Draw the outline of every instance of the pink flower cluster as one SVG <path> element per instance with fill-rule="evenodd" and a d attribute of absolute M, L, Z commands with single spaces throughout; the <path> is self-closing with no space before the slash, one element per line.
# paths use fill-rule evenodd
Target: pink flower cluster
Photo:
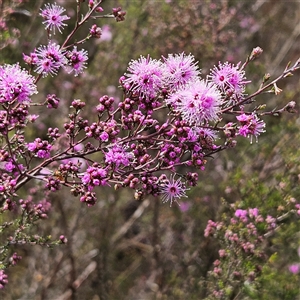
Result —
<path fill-rule="evenodd" d="M 3 289 L 8 282 L 7 278 L 9 277 L 4 273 L 4 270 L 0 270 L 0 289 Z"/>

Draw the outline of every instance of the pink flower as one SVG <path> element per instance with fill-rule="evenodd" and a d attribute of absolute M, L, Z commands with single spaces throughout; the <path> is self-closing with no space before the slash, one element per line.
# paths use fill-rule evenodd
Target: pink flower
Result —
<path fill-rule="evenodd" d="M 182 88 L 177 91 L 173 94 L 166 100 L 167 104 L 172 105 L 173 109 L 181 114 L 183 120 L 184 120 L 191 126 L 200 126 L 209 121 L 214 121 L 218 119 L 219 106 L 221 103 L 221 95 L 216 86 L 203 80 L 195 80 L 197 81 L 190 82 Z"/>
<path fill-rule="evenodd" d="M 108 25 L 103 25 L 102 28 L 101 38 L 100 41 L 110 41 L 112 38 L 112 34 L 111 27 Z"/>
<path fill-rule="evenodd" d="M 300 265 L 298 262 L 297 264 L 293 264 L 289 266 L 289 271 L 293 274 L 298 274 L 300 271 Z"/>
<path fill-rule="evenodd" d="M 250 208 L 249 211 L 249 216 L 252 217 L 257 217 L 259 212 L 257 208 L 252 208 L 254 209 Z"/>
<path fill-rule="evenodd" d="M 50 156 L 50 152 L 52 148 L 51 144 L 47 143 L 49 142 L 45 140 L 41 140 L 40 138 L 36 138 L 33 142 L 27 144 L 27 148 L 29 151 L 34 153 L 34 155 L 40 158 L 49 158 Z"/>
<path fill-rule="evenodd" d="M 167 58 L 163 57 L 165 66 L 165 75 L 167 87 L 172 91 L 176 90 L 180 87 L 184 85 L 188 82 L 192 80 L 196 80 L 200 72 L 198 69 L 197 64 L 193 55 L 189 54 L 188 56 L 183 53 L 179 54 L 174 54 L 176 55 L 169 54 Z"/>
<path fill-rule="evenodd" d="M 66 11 L 63 7 L 59 6 L 55 3 L 56 4 L 46 4 L 44 9 L 41 9 L 41 13 L 39 14 L 46 20 L 42 23 L 46 25 L 46 29 L 52 31 L 53 29 L 54 35 L 56 27 L 61 34 L 61 30 L 66 24 L 62 23 L 66 20 L 71 19 L 66 15 L 61 15 Z"/>
<path fill-rule="evenodd" d="M 257 138 L 261 133 L 265 132 L 265 123 L 264 121 L 259 119 L 255 114 L 251 114 L 247 115 L 246 114 L 242 114 L 238 116 L 237 115 L 237 120 L 242 124 L 239 128 L 239 134 L 245 137 L 249 137 L 250 135 L 250 140 L 252 144 L 252 137 L 255 136 L 257 142 Z"/>
<path fill-rule="evenodd" d="M 226 250 L 224 249 L 220 249 L 219 252 L 219 256 L 222 258 L 226 256 L 227 254 L 226 255 Z"/>
<path fill-rule="evenodd" d="M 171 180 L 167 179 L 161 189 L 160 194 L 162 194 L 162 201 L 163 203 L 170 202 L 170 207 L 171 207 L 173 202 L 175 202 L 179 205 L 178 201 L 176 200 L 182 197 L 187 197 L 185 193 L 186 192 L 186 188 L 180 179 L 175 180 L 173 175 L 170 179 Z"/>
<path fill-rule="evenodd" d="M 181 212 L 185 212 L 189 210 L 191 205 L 189 202 L 182 202 L 179 208 Z"/>
<path fill-rule="evenodd" d="M 101 141 L 106 142 L 109 140 L 109 134 L 107 132 L 103 131 L 100 135 L 100 137 Z"/>
<path fill-rule="evenodd" d="M 15 169 L 15 165 L 10 161 L 5 164 L 5 169 L 7 172 L 11 172 Z"/>
<path fill-rule="evenodd" d="M 3 289 L 8 282 L 7 278 L 9 277 L 4 273 L 4 270 L 0 270 L 0 289 Z"/>
<path fill-rule="evenodd" d="M 18 63 L 13 65 L 8 65 L 0 66 L 0 103 L 8 102 L 12 101 L 16 99 L 19 102 L 30 101 L 30 96 L 37 93 L 36 85 L 34 83 L 34 77 L 29 74 L 26 70 L 21 68 Z"/>
<path fill-rule="evenodd" d="M 239 218 L 243 218 L 247 217 L 248 212 L 246 210 L 238 209 L 237 209 L 235 213 L 235 216 Z"/>
<path fill-rule="evenodd" d="M 36 63 L 36 67 L 35 71 L 40 74 L 43 74 L 43 77 L 46 77 L 49 73 L 52 77 L 52 75 L 56 75 L 59 69 L 67 63 L 67 61 L 60 48 L 60 46 L 54 43 L 51 42 L 46 46 L 43 45 L 38 48 L 36 52 L 38 59 Z"/>
<path fill-rule="evenodd" d="M 127 71 L 130 73 L 126 73 L 127 79 L 124 80 L 124 84 L 129 84 L 130 86 L 129 90 L 136 93 L 139 97 L 144 98 L 148 100 L 152 99 L 156 97 L 163 86 L 163 66 L 161 62 L 157 60 L 153 59 L 148 56 L 147 58 L 142 56 L 137 60 L 132 60 L 129 64 Z"/>
<path fill-rule="evenodd" d="M 73 50 L 67 53 L 66 56 L 68 58 L 69 64 L 71 67 L 71 71 L 70 69 L 69 73 L 74 72 L 75 74 L 75 76 L 77 76 L 84 71 L 84 68 L 86 68 L 86 62 L 88 59 L 88 54 L 86 50 L 77 50 L 77 48 L 78 47 L 74 46 Z"/>
<path fill-rule="evenodd" d="M 35 52 L 35 51 L 31 53 L 30 54 L 29 56 L 23 53 L 23 59 L 26 64 L 31 65 L 35 65 L 37 61 L 37 56 Z"/>
<path fill-rule="evenodd" d="M 129 148 L 125 146 L 121 146 L 117 144 L 115 144 L 115 145 L 109 148 L 108 152 L 105 153 L 105 162 L 109 164 L 113 164 L 117 168 L 121 166 L 128 166 L 133 159 L 134 158 L 134 154 L 132 152 L 128 152 L 127 153 L 126 148 Z"/>
<path fill-rule="evenodd" d="M 86 186 L 87 186 L 88 191 L 90 191 L 96 186 L 102 186 L 107 185 L 107 173 L 106 169 L 102 168 L 99 164 L 95 163 L 93 165 L 89 167 L 83 175 L 81 179 L 82 183 Z"/>
<path fill-rule="evenodd" d="M 239 64 L 236 66 L 227 62 L 223 64 L 219 62 L 218 66 L 214 66 L 214 67 L 211 71 L 210 75 L 208 76 L 209 80 L 216 84 L 219 89 L 225 94 L 230 96 L 227 105 L 231 105 L 231 102 L 239 98 L 243 95 L 245 89 L 245 85 L 251 81 L 246 81 L 245 77 L 245 73 L 243 70 L 239 70 Z"/>

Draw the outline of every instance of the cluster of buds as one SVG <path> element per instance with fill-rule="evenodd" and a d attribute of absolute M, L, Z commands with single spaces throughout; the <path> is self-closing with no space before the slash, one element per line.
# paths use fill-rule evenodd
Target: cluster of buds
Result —
<path fill-rule="evenodd" d="M 215 283 L 213 295 L 215 300 L 223 297 L 222 295 L 228 294 L 229 290 L 236 285 L 246 282 L 250 285 L 255 283 L 255 281 L 262 271 L 263 266 L 270 258 L 271 253 L 266 247 L 266 240 L 278 230 L 282 221 L 293 211 L 297 214 L 295 210 L 300 205 L 296 203 L 289 203 L 287 207 L 288 213 L 276 218 L 269 215 L 264 216 L 260 212 L 258 208 L 236 209 L 234 203 L 231 210 L 232 218 L 225 217 L 220 221 L 215 222 L 209 219 L 203 235 L 207 238 L 214 238 L 218 239 L 221 249 L 218 250 L 219 258 L 214 261 L 213 268 L 209 273 Z M 294 274 L 298 273 L 297 264 L 293 264 L 289 266 L 289 271 Z"/>

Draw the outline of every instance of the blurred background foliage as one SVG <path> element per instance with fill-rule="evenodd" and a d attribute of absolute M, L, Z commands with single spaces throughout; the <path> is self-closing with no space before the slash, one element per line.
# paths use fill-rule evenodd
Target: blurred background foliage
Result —
<path fill-rule="evenodd" d="M 84 207 L 77 199 L 63 190 L 52 195 L 52 211 L 49 218 L 33 227 L 31 232 L 56 238 L 63 234 L 68 238 L 68 244 L 52 249 L 27 245 L 14 247 L 11 251 L 23 256 L 23 260 L 15 267 L 9 270 L 9 284 L 0 294 L 1 299 L 146 299 L 204 299 L 211 295 L 208 273 L 213 267 L 213 263 L 218 257 L 219 241 L 205 238 L 204 230 L 209 219 L 218 220 L 231 217 L 224 207 L 223 203 L 235 203 L 243 208 L 257 207 L 266 214 L 280 216 L 287 206 L 287 198 L 300 199 L 300 122 L 299 113 L 266 118 L 267 132 L 259 137 L 258 143 L 250 144 L 249 140 L 240 138 L 236 148 L 215 155 L 214 159 L 209 160 L 205 171 L 199 174 L 199 185 L 188 192 L 189 198 L 181 203 L 181 207 L 164 205 L 158 199 L 150 198 L 140 202 L 135 201 L 131 190 L 98 189 L 98 203 L 92 208 Z M 246 93 L 254 92 L 259 85 L 264 74 L 269 72 L 273 78 L 281 73 L 289 61 L 293 62 L 299 57 L 300 31 L 300 1 L 287 1 L 191 0 L 125 0 L 115 1 L 103 1 L 104 12 L 109 13 L 112 7 L 121 6 L 127 13 L 125 22 L 119 23 L 109 19 L 99 19 L 95 22 L 103 29 L 101 40 L 91 40 L 82 47 L 89 51 L 89 66 L 85 74 L 77 78 L 62 72 L 56 77 L 43 79 L 39 83 L 39 93 L 34 100 L 41 103 L 49 93 L 56 93 L 62 100 L 59 109 L 45 113 L 39 108 L 34 111 L 40 115 L 39 122 L 28 131 L 29 137 L 45 131 L 48 126 L 62 128 L 62 121 L 68 113 L 69 105 L 73 99 L 80 99 L 88 103 L 84 113 L 91 119 L 96 117 L 93 107 L 104 93 L 120 99 L 122 95 L 117 87 L 119 78 L 125 71 L 129 61 L 150 54 L 154 59 L 172 53 L 192 53 L 198 61 L 204 78 L 218 61 L 243 62 L 254 47 L 259 46 L 264 50 L 262 56 L 246 68 L 247 78 L 252 81 Z M 260 287 L 259 293 L 249 292 L 243 287 L 235 294 L 223 299 L 299 299 L 299 274 L 292 274 L 288 269 L 289 265 L 298 261 L 297 249 L 300 245 L 299 226 L 299 217 L 291 216 L 269 240 L 266 250 L 270 258 L 257 281 Z M 22 60 L 22 53 L 28 53 L 41 44 L 47 43 L 45 32 L 38 15 L 40 7 L 49 1 L 5 1 L 1 2 L 1 18 L 8 25 L 0 27 L 0 63 L 14 63 Z M 290 101 L 296 101 L 299 110 L 299 73 L 280 82 L 279 87 L 284 91 L 279 95 L 266 94 L 258 96 L 256 104 L 266 103 L 270 107 L 280 107 Z M 56 0 L 57 4 L 65 6 L 70 17 L 75 15 L 75 1 Z M 59 42 L 72 30 L 69 26 L 62 34 L 54 37 Z M 84 37 L 92 22 L 79 32 L 78 39 Z"/>

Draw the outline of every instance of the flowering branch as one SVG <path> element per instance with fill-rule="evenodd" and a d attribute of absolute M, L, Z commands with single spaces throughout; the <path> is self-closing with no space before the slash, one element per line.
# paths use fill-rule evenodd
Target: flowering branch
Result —
<path fill-rule="evenodd" d="M 50 242 L 50 238 L 26 235 L 25 230 L 38 220 L 46 217 L 51 205 L 48 201 L 49 194 L 57 191 L 64 186 L 69 189 L 71 194 L 90 207 L 97 202 L 96 187 L 112 186 L 116 189 L 128 187 L 133 190 L 136 200 L 143 200 L 146 196 L 161 197 L 163 203 L 172 204 L 187 196 L 188 186 L 196 186 L 198 179 L 198 171 L 204 171 L 207 157 L 224 150 L 234 147 L 239 136 L 257 140 L 259 135 L 265 132 L 265 123 L 260 117 L 285 112 L 293 112 L 295 104 L 291 102 L 282 109 L 258 114 L 259 108 L 251 109 L 246 106 L 258 95 L 271 88 L 276 95 L 281 91 L 276 85 L 279 80 L 289 76 L 300 68 L 298 60 L 292 68 L 287 67 L 279 77 L 264 86 L 267 76 L 258 90 L 249 96 L 245 94 L 246 85 L 251 82 L 246 78 L 245 67 L 261 53 L 261 49 L 255 48 L 242 66 L 225 62 L 213 67 L 204 79 L 193 55 L 183 53 L 170 55 L 155 60 L 149 56 L 130 61 L 126 72 L 119 80 L 124 99 L 119 103 L 112 97 L 105 95 L 100 98 L 97 106 L 95 119 L 84 117 L 85 103 L 78 99 L 72 101 L 67 121 L 61 129 L 48 127 L 46 139 L 38 136 L 30 140 L 25 132 L 39 116 L 28 113 L 31 107 L 42 106 L 46 109 L 58 109 L 61 100 L 54 94 L 49 94 L 42 104 L 33 103 L 32 98 L 38 91 L 36 83 L 49 75 L 56 76 L 62 68 L 77 76 L 84 72 L 88 58 L 88 51 L 76 48 L 92 37 L 101 38 L 101 28 L 94 24 L 85 38 L 72 44 L 68 44 L 80 27 L 90 19 L 114 17 L 117 22 L 123 21 L 126 14 L 120 7 L 113 9 L 112 15 L 93 16 L 102 11 L 101 0 L 88 2 L 89 11 L 80 20 L 81 1 L 77 1 L 77 12 L 74 28 L 61 45 L 50 39 L 48 45 L 42 45 L 29 55 L 23 54 L 24 62 L 36 73 L 36 78 L 18 64 L 0 66 L 0 134 L 2 147 L 0 151 L 0 195 L 1 213 L 16 209 L 21 213 L 16 228 L 3 248 L 4 255 L 0 257 L 1 261 L 7 260 L 8 246 L 13 243 L 33 243 L 48 246 L 65 243 L 67 239 L 61 235 L 58 241 Z M 45 6 L 41 11 L 48 37 L 57 30 L 61 33 L 70 17 L 64 15 L 65 9 L 55 4 Z M 34 179 L 42 182 L 43 188 L 33 190 L 32 194 L 43 197 L 42 201 L 35 204 L 31 195 L 21 200 L 17 192 Z M 244 251 L 252 251 L 252 245 L 243 245 Z M 245 213 L 239 211 L 237 218 L 245 218 Z M 92 158 L 95 153 L 99 153 L 100 161 Z M 226 121 L 224 113 L 233 117 L 230 121 Z M 3 284 L 7 278 L 0 272 Z M 230 241 L 236 238 L 227 232 Z M 10 227 L 8 223 L 2 226 L 2 230 Z M 272 225 L 272 219 L 265 220 Z M 121 233 L 113 238 L 118 239 Z"/>
<path fill-rule="evenodd" d="M 293 74 L 296 70 L 300 69 L 300 57 L 290 69 L 288 64 L 287 66 L 281 75 L 268 84 L 264 86 L 261 86 L 257 91 L 250 95 L 246 97 L 234 105 L 231 106 L 226 108 L 221 111 L 223 113 L 230 111 L 234 108 L 238 106 L 242 105 L 252 99 L 256 96 L 260 94 L 270 88 L 272 88 L 273 89 L 267 92 L 275 93 L 276 96 L 278 94 L 282 91 L 277 87 L 276 83 L 282 79 L 293 75 Z M 266 77 L 269 78 L 269 76 Z"/>

